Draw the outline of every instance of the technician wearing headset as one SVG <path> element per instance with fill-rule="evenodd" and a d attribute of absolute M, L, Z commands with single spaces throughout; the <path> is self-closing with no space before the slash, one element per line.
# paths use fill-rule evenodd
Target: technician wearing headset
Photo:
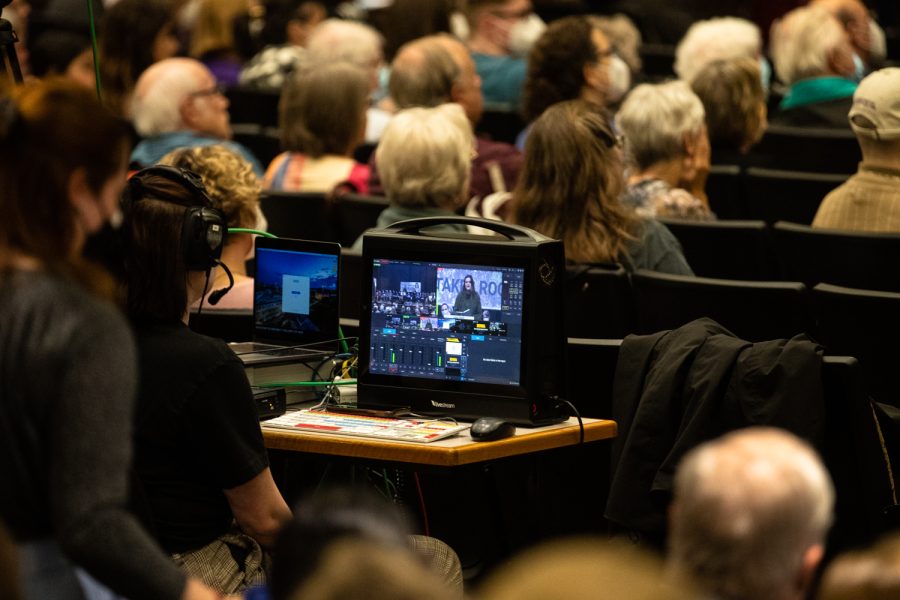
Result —
<path fill-rule="evenodd" d="M 113 280 L 80 256 L 87 237 L 99 230 L 115 211 L 125 175 L 128 137 L 127 127 L 100 107 L 89 91 L 61 81 L 36 82 L 18 87 L 0 101 L 0 347 L 0 518 L 9 528 L 18 547 L 20 573 L 27 599 L 81 600 L 87 592 L 106 587 L 133 600 L 205 600 L 220 597 L 213 590 L 179 572 L 127 509 L 128 469 L 131 460 L 135 378 L 135 347 L 125 321 L 111 303 Z"/>
<path fill-rule="evenodd" d="M 241 362 L 223 341 L 196 334 L 187 327 L 189 306 L 203 297 L 224 245 L 225 217 L 212 207 L 199 176 L 173 167 L 156 166 L 137 172 L 129 181 L 123 199 L 127 309 L 136 333 L 141 377 L 138 398 L 135 463 L 139 483 L 134 505 L 149 518 L 158 541 L 188 573 L 204 574 L 204 580 L 228 594 L 264 580 L 262 552 L 291 514 L 271 475 L 253 397 Z"/>

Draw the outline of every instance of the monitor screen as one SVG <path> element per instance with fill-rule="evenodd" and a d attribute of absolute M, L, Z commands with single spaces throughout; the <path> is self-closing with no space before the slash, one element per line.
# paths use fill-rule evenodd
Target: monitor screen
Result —
<path fill-rule="evenodd" d="M 369 356 L 369 371 L 374 374 L 510 386 L 520 386 L 522 357 L 523 292 L 526 269 L 515 267 L 474 265 L 426 261 L 375 259 L 373 261 Z"/>
<path fill-rule="evenodd" d="M 285 247 L 278 248 L 264 247 L 258 242 L 256 252 L 256 269 L 254 289 L 254 335 L 258 338 L 269 338 L 299 343 L 337 338 L 338 318 L 338 275 L 339 249 L 333 253 L 323 254 L 290 249 L 291 240 L 271 241 Z"/>

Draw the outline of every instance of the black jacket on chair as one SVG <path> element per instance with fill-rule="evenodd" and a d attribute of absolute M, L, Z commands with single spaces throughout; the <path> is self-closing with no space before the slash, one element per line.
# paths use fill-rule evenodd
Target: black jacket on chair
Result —
<path fill-rule="evenodd" d="M 822 449 L 824 433 L 824 406 L 821 379 L 821 348 L 802 335 L 791 339 L 752 343 L 737 338 L 714 321 L 704 318 L 687 324 L 675 330 L 625 338 L 620 350 L 613 389 L 613 418 L 618 424 L 619 434 L 612 447 L 612 481 L 605 516 L 616 525 L 657 537 L 666 531 L 666 509 L 671 498 L 675 471 L 682 456 L 695 446 L 728 431 L 751 425 L 767 425 L 785 428 Z"/>

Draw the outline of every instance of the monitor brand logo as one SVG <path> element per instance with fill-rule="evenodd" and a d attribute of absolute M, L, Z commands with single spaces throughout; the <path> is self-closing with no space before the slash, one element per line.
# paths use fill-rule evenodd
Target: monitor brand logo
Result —
<path fill-rule="evenodd" d="M 456 407 L 455 403 L 440 402 L 433 400 L 429 401 L 433 407 L 438 408 L 455 409 Z"/>

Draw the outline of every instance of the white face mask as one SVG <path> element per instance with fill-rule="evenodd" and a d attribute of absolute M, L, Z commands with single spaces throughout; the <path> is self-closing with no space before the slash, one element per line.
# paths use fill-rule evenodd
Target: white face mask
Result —
<path fill-rule="evenodd" d="M 507 48 L 512 55 L 523 57 L 527 55 L 534 44 L 547 28 L 546 23 L 536 14 L 533 13 L 528 16 L 517 21 L 511 28 L 507 44 Z"/>
<path fill-rule="evenodd" d="M 629 67 L 619 56 L 615 54 L 609 57 L 608 70 L 608 86 L 606 92 L 606 102 L 609 104 L 615 103 L 622 99 L 629 90 L 631 85 L 631 73 Z"/>
<path fill-rule="evenodd" d="M 450 30 L 454 36 L 461 40 L 467 40 L 470 34 L 470 30 L 467 18 L 464 14 L 458 11 L 454 11 L 450 16 L 449 20 Z"/>

